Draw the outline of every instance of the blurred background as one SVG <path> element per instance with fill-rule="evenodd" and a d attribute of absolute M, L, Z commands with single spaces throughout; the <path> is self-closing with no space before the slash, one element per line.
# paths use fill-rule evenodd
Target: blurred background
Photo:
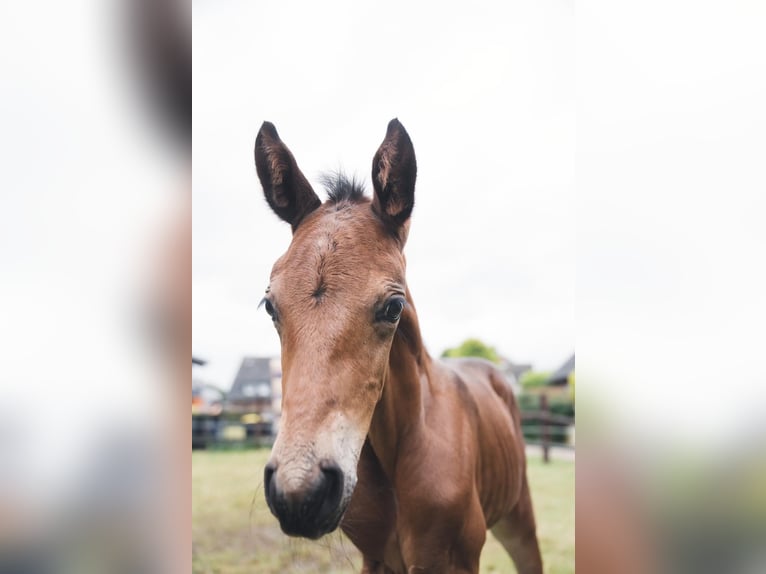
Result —
<path fill-rule="evenodd" d="M 191 39 L 189 6 L 183 2 L 79 1 L 3 4 L 0 8 L 0 334 L 2 357 L 0 380 L 0 572 L 160 572 L 190 570 L 187 529 L 178 530 L 179 521 L 189 523 L 188 446 L 190 442 L 187 404 L 190 349 L 190 293 Z"/>
<path fill-rule="evenodd" d="M 766 235 L 764 224 L 766 177 L 762 162 L 766 149 L 765 77 L 760 71 L 764 65 L 766 5 L 745 0 L 728 3 L 652 0 L 632 5 L 590 0 L 577 5 L 577 351 L 578 355 L 577 566 L 584 572 L 764 572 L 766 567 L 763 542 L 766 529 L 766 378 L 761 371 L 766 313 L 766 274 L 762 265 Z"/>

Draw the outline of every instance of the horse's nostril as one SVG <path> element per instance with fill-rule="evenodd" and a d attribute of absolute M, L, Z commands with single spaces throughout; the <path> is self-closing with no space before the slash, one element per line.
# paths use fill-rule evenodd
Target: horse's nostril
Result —
<path fill-rule="evenodd" d="M 343 473 L 339 466 L 333 462 L 324 462 L 320 464 L 324 479 L 324 483 L 323 487 L 324 493 L 324 498 L 320 510 L 320 515 L 332 515 L 340 504 L 343 492 L 343 484 L 344 480 Z"/>
<path fill-rule="evenodd" d="M 273 478 L 276 468 L 276 464 L 270 463 L 265 466 L 264 472 L 264 490 L 267 502 L 273 500 L 274 494 L 274 489 Z"/>

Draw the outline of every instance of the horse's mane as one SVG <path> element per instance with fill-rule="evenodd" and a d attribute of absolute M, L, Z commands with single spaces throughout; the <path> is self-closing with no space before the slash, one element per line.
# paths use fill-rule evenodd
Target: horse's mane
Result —
<path fill-rule="evenodd" d="M 365 190 L 363 182 L 359 180 L 354 176 L 349 177 L 341 171 L 325 172 L 319 176 L 319 180 L 328 193 L 329 201 L 335 204 L 345 202 L 357 203 L 365 200 Z"/>

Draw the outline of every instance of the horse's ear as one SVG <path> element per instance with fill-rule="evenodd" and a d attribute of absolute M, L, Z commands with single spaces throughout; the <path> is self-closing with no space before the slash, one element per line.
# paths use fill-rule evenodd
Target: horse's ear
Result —
<path fill-rule="evenodd" d="M 320 200 L 299 168 L 291 152 L 281 140 L 273 124 L 265 121 L 257 134 L 254 153 L 257 172 L 264 191 L 265 198 L 272 209 L 281 219 L 291 224 L 293 233 L 305 217 L 321 205 Z"/>
<path fill-rule="evenodd" d="M 410 217 L 414 204 L 414 194 L 417 168 L 414 149 L 409 136 L 397 118 L 389 122 L 385 138 L 373 158 L 372 177 L 374 192 L 372 207 L 375 212 L 394 232 L 407 234 L 405 224 Z"/>

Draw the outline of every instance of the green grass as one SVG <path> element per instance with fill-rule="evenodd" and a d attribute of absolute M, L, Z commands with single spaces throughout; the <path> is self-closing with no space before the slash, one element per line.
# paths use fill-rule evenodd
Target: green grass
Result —
<path fill-rule="evenodd" d="M 276 521 L 266 506 L 261 486 L 263 468 L 268 457 L 268 449 L 259 450 L 192 452 L 193 573 L 203 574 L 288 573 L 294 572 L 357 573 L 362 569 L 359 553 L 347 539 L 337 532 L 316 542 L 290 538 L 282 534 Z M 546 465 L 536 457 L 530 457 L 528 470 L 538 525 L 538 532 L 547 574 L 565 574 L 574 572 L 574 462 L 554 461 Z M 481 573 L 514 573 L 510 559 L 498 542 L 488 533 L 481 561 Z"/>

